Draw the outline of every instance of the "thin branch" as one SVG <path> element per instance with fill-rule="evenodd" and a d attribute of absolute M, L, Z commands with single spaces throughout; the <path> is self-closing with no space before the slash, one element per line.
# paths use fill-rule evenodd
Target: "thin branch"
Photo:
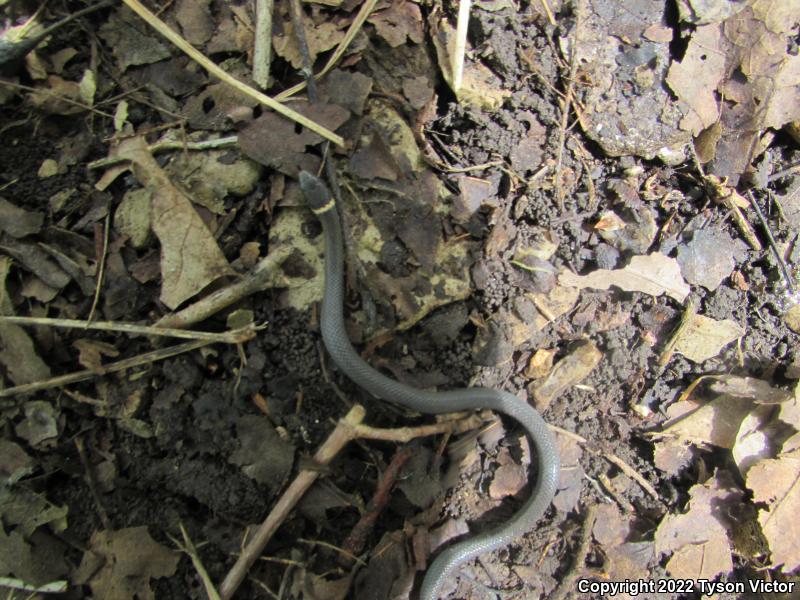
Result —
<path fill-rule="evenodd" d="M 99 302 L 105 272 L 105 268 L 108 250 L 110 231 L 110 225 L 111 211 L 109 210 L 105 218 L 103 236 L 103 243 L 98 271 L 94 297 L 87 321 L 91 322 L 93 320 L 97 306 Z"/>
<path fill-rule="evenodd" d="M 289 119 L 298 123 L 328 140 L 340 146 L 344 146 L 344 141 L 342 137 L 312 121 L 299 113 L 283 105 L 274 99 L 241 82 L 225 71 L 191 45 L 137 0 L 123 0 L 124 3 L 147 23 L 215 77 L 237 90 Z"/>
<path fill-rule="evenodd" d="M 596 455 L 601 456 L 616 466 L 628 476 L 635 481 L 652 497 L 657 501 L 663 505 L 663 502 L 655 488 L 641 475 L 633 468 L 613 453 L 596 450 L 589 445 L 589 441 L 585 438 L 577 434 L 553 425 L 548 425 L 549 429 L 559 435 L 571 438 L 579 443 L 588 451 Z"/>
<path fill-rule="evenodd" d="M 253 79 L 262 89 L 266 89 L 269 84 L 272 42 L 272 21 L 274 6 L 274 0 L 256 0 L 256 19 L 253 60 Z"/>
<path fill-rule="evenodd" d="M 185 328 L 195 323 L 203 321 L 230 305 L 254 293 L 262 291 L 271 287 L 280 287 L 281 281 L 280 266 L 293 251 L 292 247 L 281 247 L 272 251 L 241 279 L 233 284 L 212 293 L 195 303 L 176 313 L 166 315 L 157 321 L 156 327 L 173 328 Z"/>
<path fill-rule="evenodd" d="M 234 330 L 218 333 L 169 328 L 157 326 L 149 326 L 123 322 L 103 321 L 91 323 L 87 321 L 68 319 L 37 317 L 11 316 L 0 316 L 0 323 L 6 322 L 21 325 L 31 325 L 90 330 L 97 330 L 119 332 L 135 335 L 169 337 L 193 340 L 203 340 L 213 343 L 239 344 L 254 338 L 255 332 L 266 326 L 249 326 Z"/>
<path fill-rule="evenodd" d="M 225 600 L 230 600 L 246 576 L 249 569 L 258 558 L 269 540 L 294 507 L 298 501 L 320 475 L 319 470 L 302 470 L 285 491 L 270 513 L 249 541 L 226 576 L 219 589 L 221 597 Z M 365 408 L 356 404 L 339 423 L 314 456 L 314 461 L 321 465 L 328 465 L 333 459 L 352 438 L 352 427 L 360 423 L 365 416 Z"/>
<path fill-rule="evenodd" d="M 47 389 L 63 386 L 126 370 L 137 366 L 162 360 L 209 345 L 212 342 L 205 340 L 198 340 L 149 352 L 102 366 L 95 369 L 88 369 L 31 383 L 0 390 L 0 398 L 8 398 L 16 396 L 22 396 Z M 0 403 L 1 407 L 12 406 L 18 403 L 16 398 L 13 402 Z"/>
<path fill-rule="evenodd" d="M 338 62 L 363 26 L 369 16 L 377 4 L 377 0 L 367 0 L 361 7 L 359 11 L 342 40 L 321 71 L 315 75 L 315 79 L 319 79 L 329 72 Z M 282 101 L 294 95 L 307 87 L 307 82 L 303 81 L 275 96 L 275 100 Z"/>
<path fill-rule="evenodd" d="M 178 549 L 187 554 L 190 558 L 196 571 L 202 582 L 209 600 L 221 600 L 221 596 L 215 587 L 206 569 L 203 564 L 196 547 L 184 527 L 183 523 L 179 523 L 179 528 L 184 541 L 182 542 L 167 534 Z"/>
<path fill-rule="evenodd" d="M 402 428 L 398 430 L 386 430 L 381 434 L 375 434 L 379 430 L 364 425 L 365 410 L 361 405 L 355 404 L 344 418 L 340 419 L 333 431 L 313 456 L 314 468 L 301 470 L 279 499 L 269 514 L 246 544 L 235 563 L 226 576 L 220 587 L 220 594 L 224 600 L 230 600 L 246 576 L 249 569 L 261 554 L 264 548 L 279 527 L 305 493 L 323 472 L 319 467 L 328 465 L 349 442 L 361 438 L 363 433 L 372 439 L 393 440 L 407 440 L 409 430 L 416 431 L 415 437 L 466 430 L 475 426 L 475 415 L 462 419 L 435 424 L 435 426 L 423 426 L 415 428 Z"/>
<path fill-rule="evenodd" d="M 748 195 L 751 205 L 754 209 L 767 237 L 768 244 L 778 264 L 790 295 L 794 295 L 795 291 L 792 278 L 783 258 L 778 250 L 773 234 L 760 208 L 753 195 L 751 190 L 748 190 Z"/>
<path fill-rule="evenodd" d="M 148 151 L 152 153 L 157 153 L 169 151 L 199 151 L 222 148 L 232 147 L 238 145 L 238 136 L 234 135 L 225 137 L 197 142 L 188 142 L 169 140 L 157 142 L 148 146 Z M 122 163 L 128 162 L 128 158 L 117 156 L 111 156 L 93 161 L 87 164 L 87 169 L 98 169 Z"/>
<path fill-rule="evenodd" d="M 591 544 L 593 529 L 596 519 L 596 506 L 594 505 L 588 508 L 585 519 L 580 542 L 573 561 L 568 571 L 561 579 L 560 585 L 551 598 L 551 600 L 562 600 L 566 598 L 575 591 L 575 581 L 581 576 L 584 570 L 586 559 L 591 548 Z"/>

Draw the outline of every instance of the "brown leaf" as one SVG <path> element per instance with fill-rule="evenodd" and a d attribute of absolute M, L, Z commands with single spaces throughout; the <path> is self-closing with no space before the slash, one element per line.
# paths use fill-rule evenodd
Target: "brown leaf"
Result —
<path fill-rule="evenodd" d="M 93 534 L 74 579 L 79 584 L 89 584 L 95 597 L 107 600 L 154 600 L 155 596 L 150 585 L 150 579 L 166 577 L 174 574 L 180 557 L 178 553 L 167 548 L 153 540 L 145 527 L 134 527 L 113 531 L 98 531 Z"/>
<path fill-rule="evenodd" d="M 689 491 L 690 497 L 686 513 L 666 515 L 655 532 L 655 551 L 657 555 L 673 553 L 666 568 L 671 575 L 678 578 L 713 579 L 721 574 L 726 574 L 732 570 L 731 546 L 729 532 L 734 525 L 723 508 L 727 505 L 734 507 L 742 501 L 743 495 L 726 472 L 719 471 L 706 483 L 693 486 Z"/>
<path fill-rule="evenodd" d="M 587 377 L 598 364 L 603 357 L 602 353 L 590 340 L 584 340 L 573 351 L 558 362 L 547 376 L 535 381 L 529 386 L 529 390 L 533 396 L 537 407 L 540 411 L 544 411 L 551 401 L 568 388 L 580 382 Z"/>
<path fill-rule="evenodd" d="M 245 126 L 239 133 L 239 145 L 245 155 L 263 165 L 275 168 L 289 176 L 297 176 L 300 170 L 315 172 L 320 162 L 318 157 L 306 153 L 306 147 L 323 141 L 320 136 L 304 128 L 297 132 L 294 123 L 275 113 L 267 112 Z M 318 103 L 311 105 L 307 104 L 292 106 L 308 118 L 331 130 L 337 130 L 349 117 L 349 112 L 340 106 L 329 104 Z"/>
<path fill-rule="evenodd" d="M 184 193 L 175 187 L 151 155 L 143 138 L 136 137 L 125 141 L 120 147 L 119 155 L 129 159 L 133 164 L 133 172 L 142 185 L 151 192 L 151 221 L 152 227 L 161 244 L 161 263 L 162 287 L 160 299 L 172 310 L 202 290 L 211 283 L 221 277 L 233 273 L 213 236 Z"/>
<path fill-rule="evenodd" d="M 688 113 L 681 122 L 681 128 L 691 132 L 695 136 L 716 122 L 719 115 L 719 108 L 715 94 L 715 90 L 725 74 L 725 54 L 722 48 L 721 24 L 715 23 L 698 27 L 693 33 L 683 59 L 679 62 L 672 62 L 666 82 L 679 98 L 688 105 Z"/>
<path fill-rule="evenodd" d="M 33 342 L 27 332 L 18 325 L 7 323 L 0 323 L 0 362 L 5 366 L 8 377 L 16 385 L 24 384 L 50 378 L 50 369 L 38 355 L 34 347 Z M 0 256 L 0 315 L 14 316 L 13 304 L 6 290 L 6 281 L 11 265 L 11 259 L 5 256 Z"/>
<path fill-rule="evenodd" d="M 759 522 L 770 547 L 772 564 L 780 567 L 784 573 L 789 573 L 800 567 L 800 521 L 797 517 L 800 512 L 800 447 L 800 434 L 795 434 L 794 439 L 787 440 L 784 446 L 795 448 L 784 452 L 774 459 L 763 460 L 751 467 L 747 473 L 747 486 L 753 491 L 755 501 L 767 503 L 767 508 L 759 511 Z"/>
<path fill-rule="evenodd" d="M 21 238 L 40 231 L 44 218 L 44 214 L 39 212 L 33 212 L 22 209 L 7 201 L 3 198 L 0 198 L 0 230 L 7 233 L 14 238 Z"/>
<path fill-rule="evenodd" d="M 690 290 L 682 276 L 677 261 L 659 253 L 654 253 L 646 256 L 634 256 L 628 266 L 622 269 L 610 270 L 598 270 L 584 276 L 576 275 L 568 271 L 562 272 L 558 279 L 561 285 L 583 288 L 606 289 L 613 285 L 627 291 L 638 291 L 654 296 L 665 294 L 683 303 Z"/>
<path fill-rule="evenodd" d="M 407 39 L 418 44 L 422 43 L 424 37 L 422 25 L 422 15 L 418 5 L 406 0 L 394 0 L 388 9 L 374 13 L 367 20 L 374 25 L 378 33 L 391 47 L 395 48 L 405 43 Z"/>

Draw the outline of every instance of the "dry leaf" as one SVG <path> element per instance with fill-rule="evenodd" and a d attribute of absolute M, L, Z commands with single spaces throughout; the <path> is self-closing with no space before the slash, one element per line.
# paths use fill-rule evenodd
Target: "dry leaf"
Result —
<path fill-rule="evenodd" d="M 97 340 L 82 338 L 73 342 L 73 347 L 79 350 L 79 360 L 80 364 L 89 369 L 102 372 L 102 356 L 111 357 L 118 357 L 119 351 L 111 344 Z"/>
<path fill-rule="evenodd" d="M 145 527 L 135 527 L 112 531 L 98 531 L 93 534 L 80 566 L 74 576 L 75 582 L 79 584 L 89 584 L 95 597 L 107 600 L 154 600 L 155 596 L 149 582 L 151 578 L 167 577 L 174 574 L 180 557 L 178 553 L 167 548 L 153 540 Z"/>
<path fill-rule="evenodd" d="M 733 525 L 724 509 L 725 505 L 734 506 L 742 501 L 743 493 L 735 485 L 727 472 L 717 471 L 714 477 L 705 483 L 693 486 L 689 491 L 690 499 L 685 513 L 666 515 L 655 532 L 655 550 L 657 555 L 673 553 L 665 569 L 676 578 L 713 579 L 719 575 L 728 573 L 733 569 L 729 533 Z"/>
<path fill-rule="evenodd" d="M 720 321 L 701 315 L 694 315 L 682 334 L 676 342 L 674 350 L 694 362 L 700 363 L 719 354 L 722 349 L 730 343 L 744 335 L 744 330 L 736 323 L 728 319 Z"/>
<path fill-rule="evenodd" d="M 655 253 L 645 256 L 636 256 L 632 258 L 630 264 L 623 269 L 609 270 L 600 269 L 582 277 L 565 270 L 559 276 L 559 281 L 561 285 L 583 288 L 589 288 L 606 290 L 612 285 L 626 291 L 638 291 L 654 296 L 665 294 L 683 303 L 690 290 L 681 274 L 680 268 L 676 260 L 659 253 Z"/>
<path fill-rule="evenodd" d="M 768 507 L 760 510 L 758 519 L 770 547 L 772 564 L 780 567 L 784 573 L 789 573 L 800 567 L 800 521 L 797 516 L 800 512 L 800 434 L 795 434 L 794 439 L 787 440 L 784 446 L 795 448 L 784 452 L 774 459 L 764 460 L 753 465 L 747 473 L 747 485 L 753 492 L 755 501 L 766 503 Z"/>
<path fill-rule="evenodd" d="M 687 114 L 681 121 L 681 128 L 696 135 L 716 122 L 719 116 L 719 108 L 715 91 L 725 74 L 725 53 L 721 49 L 721 24 L 715 23 L 698 27 L 692 35 L 683 58 L 680 62 L 674 61 L 670 67 L 666 82 L 676 94 L 687 106 Z"/>
<path fill-rule="evenodd" d="M 175 187 L 151 155 L 143 138 L 136 137 L 125 141 L 119 148 L 119 155 L 132 161 L 134 174 L 143 186 L 151 192 L 151 215 L 152 227 L 161 244 L 161 263 L 162 287 L 160 299 L 172 310 L 202 290 L 211 283 L 221 277 L 233 273 L 213 236 L 193 207 L 188 197 Z"/>
<path fill-rule="evenodd" d="M 579 345 L 574 351 L 560 360 L 547 376 L 533 382 L 528 388 L 534 399 L 536 406 L 540 411 L 544 411 L 554 398 L 560 395 L 563 391 L 585 379 L 599 363 L 603 356 L 602 352 L 590 341 L 586 340 Z"/>
<path fill-rule="evenodd" d="M 7 323 L 0 323 L 0 362 L 5 366 L 8 377 L 15 386 L 50 378 L 50 369 L 44 361 L 37 354 L 32 341 L 27 332 L 18 325 Z M 5 256 L 0 256 L 0 315 L 14 316 L 13 304 L 6 290 L 6 280 L 12 263 L 11 259 Z"/>
<path fill-rule="evenodd" d="M 680 402 L 670 406 L 668 413 L 671 418 L 657 435 L 700 445 L 712 445 L 729 449 L 733 447 L 742 422 L 753 406 L 753 400 L 723 395 L 709 402 L 699 404 L 693 401 Z M 673 417 L 677 411 L 685 411 L 677 417 Z"/>

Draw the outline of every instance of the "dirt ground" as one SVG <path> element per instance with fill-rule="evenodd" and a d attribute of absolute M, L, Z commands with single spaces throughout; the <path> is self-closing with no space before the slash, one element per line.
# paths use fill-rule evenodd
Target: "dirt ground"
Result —
<path fill-rule="evenodd" d="M 206 343 L 43 322 L 34 326 L 0 320 L 0 576 L 10 598 L 46 597 L 36 587 L 63 581 L 60 598 L 209 598 L 204 580 L 218 586 L 288 485 L 304 468 L 319 474 L 250 568 L 235 598 L 415 598 L 426 566 L 446 543 L 507 521 L 531 491 L 532 451 L 516 423 L 485 414 L 467 429 L 421 435 L 434 419 L 372 398 L 336 370 L 318 333 L 324 251 L 321 225 L 304 204 L 295 179 L 300 169 L 320 172 L 331 160 L 339 184 L 347 250 L 347 317 L 352 341 L 373 367 L 414 387 L 443 390 L 479 385 L 508 391 L 537 408 L 555 429 L 562 459 L 560 490 L 536 528 L 506 547 L 467 563 L 446 583 L 442 599 L 607 597 L 579 589 L 579 582 L 653 581 L 659 589 L 615 597 L 793 598 L 751 590 L 750 582 L 797 583 L 800 558 L 795 508 L 800 508 L 800 414 L 797 292 L 800 224 L 800 92 L 794 79 L 764 96 L 764 81 L 787 81 L 774 60 L 744 52 L 732 33 L 761 25 L 786 65 L 797 57 L 798 15 L 769 2 L 709 2 L 724 13 L 699 15 L 698 3 L 649 0 L 472 2 L 463 86 L 455 93 L 451 65 L 458 9 L 456 1 L 304 2 L 303 15 L 314 73 L 320 72 L 353 27 L 356 37 L 314 89 L 282 99 L 287 106 L 344 138 L 339 147 L 208 74 L 130 9 L 114 5 L 67 24 L 19 64 L 0 64 L 0 315 L 163 326 L 217 333 L 244 327 L 236 343 Z M 258 31 L 253 2 L 146 2 L 166 24 L 234 77 L 252 87 L 253 43 Z M 272 28 L 273 55 L 267 94 L 274 97 L 304 80 L 288 1 L 276 0 Z M 412 427 L 412 441 L 353 440 L 326 466 L 311 457 L 356 403 L 366 407 L 365 423 L 387 431 Z M 193 317 L 186 311 L 247 281 L 270 259 L 269 272 L 245 293 Z M 0 2 L 6 28 L 26 22 L 37 2 Z M 79 1 L 49 2 L 41 17 L 48 23 L 85 5 Z M 80 382 L 48 380 L 85 370 Z M 106 369 L 126 358 L 135 364 L 114 373 Z M 364 5 L 373 5 L 365 24 L 356 24 Z M 721 584 L 706 595 L 701 580 Z"/>

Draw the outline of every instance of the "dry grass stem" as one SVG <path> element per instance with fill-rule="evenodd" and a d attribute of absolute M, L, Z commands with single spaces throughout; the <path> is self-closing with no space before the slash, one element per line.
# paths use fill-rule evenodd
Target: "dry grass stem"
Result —
<path fill-rule="evenodd" d="M 471 0 L 460 0 L 457 21 L 455 40 L 455 46 L 452 59 L 453 92 L 457 95 L 462 86 L 463 78 L 464 62 L 471 4 Z"/>
<path fill-rule="evenodd" d="M 118 332 L 136 335 L 169 337 L 194 340 L 203 340 L 213 343 L 239 344 L 253 338 L 256 332 L 265 326 L 250 326 L 221 333 L 197 331 L 142 325 L 132 323 L 105 321 L 91 323 L 87 321 L 68 319 L 16 316 L 0 316 L 0 321 L 20 325 L 29 325 Z"/>
<path fill-rule="evenodd" d="M 160 349 L 108 364 L 96 369 L 87 369 L 64 375 L 0 390 L 0 398 L 19 397 L 36 392 L 63 386 L 126 370 L 138 366 L 159 361 L 206 346 L 213 342 L 205 340 L 199 340 Z M 0 408 L 15 405 L 16 401 L 0 403 Z"/>
<path fill-rule="evenodd" d="M 191 45 L 137 0 L 122 0 L 127 6 L 152 27 L 210 73 L 225 83 L 289 119 L 302 125 L 311 131 L 340 146 L 344 146 L 344 140 L 338 135 L 314 122 L 270 97 L 241 82 L 225 71 Z"/>

